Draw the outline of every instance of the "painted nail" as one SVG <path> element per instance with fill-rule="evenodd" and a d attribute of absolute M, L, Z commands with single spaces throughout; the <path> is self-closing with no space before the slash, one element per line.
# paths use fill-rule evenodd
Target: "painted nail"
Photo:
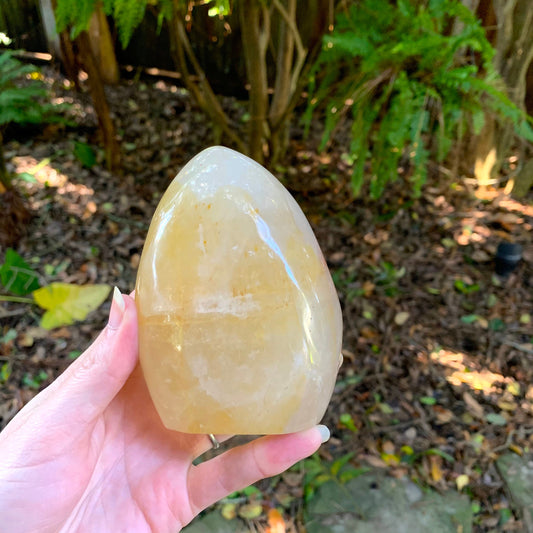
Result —
<path fill-rule="evenodd" d="M 327 426 L 323 425 L 318 425 L 316 426 L 320 434 L 321 438 L 321 442 L 324 443 L 329 440 L 330 436 L 330 431 Z"/>
<path fill-rule="evenodd" d="M 125 309 L 125 302 L 123 296 L 120 291 L 116 286 L 114 289 L 112 302 L 108 322 L 108 326 L 112 329 L 118 329 L 122 320 Z"/>

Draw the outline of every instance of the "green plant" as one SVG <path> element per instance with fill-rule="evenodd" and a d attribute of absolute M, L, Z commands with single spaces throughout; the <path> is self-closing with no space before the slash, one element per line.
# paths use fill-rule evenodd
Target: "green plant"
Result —
<path fill-rule="evenodd" d="M 454 281 L 454 288 L 459 292 L 465 295 L 468 295 L 480 291 L 480 286 L 476 283 L 468 283 L 463 280 L 459 278 Z"/>
<path fill-rule="evenodd" d="M 350 157 L 353 162 L 352 189 L 356 196 L 368 179 L 371 198 L 379 198 L 387 185 L 398 178 L 398 170 L 403 158 L 409 163 L 407 177 L 414 195 L 418 195 L 427 178 L 427 166 L 430 155 L 443 162 L 455 140 L 461 138 L 470 126 L 479 133 L 484 121 L 485 111 L 490 111 L 503 121 L 511 121 L 519 135 L 531 140 L 533 136 L 529 118 L 514 105 L 500 88 L 502 84 L 492 65 L 493 50 L 478 20 L 459 0 L 361 0 L 343 5 L 338 14 L 333 32 L 325 37 L 322 51 L 313 68 L 310 85 L 310 97 L 305 122 L 308 129 L 318 108 L 325 112 L 325 128 L 320 149 L 324 149 L 332 140 L 335 130 L 347 115 L 351 113 L 351 134 Z M 454 22 L 459 22 L 457 32 L 449 31 Z"/>
<path fill-rule="evenodd" d="M 371 267 L 374 275 L 374 283 L 383 290 L 386 295 L 391 297 L 395 296 L 399 293 L 398 282 L 406 273 L 405 267 L 396 268 L 392 263 L 385 261 L 381 261 L 379 265 Z"/>
<path fill-rule="evenodd" d="M 47 330 L 70 324 L 77 320 L 83 320 L 92 311 L 101 305 L 109 293 L 110 287 L 104 284 L 82 286 L 66 283 L 53 283 L 41 287 L 38 274 L 27 264 L 19 254 L 9 247 L 6 252 L 4 264 L 0 265 L 0 281 L 5 291 L 11 294 L 0 294 L 0 301 L 6 301 L 36 305 L 45 311 L 40 321 L 40 325 Z"/>
<path fill-rule="evenodd" d="M 48 379 L 48 375 L 46 371 L 42 370 L 35 375 L 28 373 L 25 374 L 22 379 L 22 384 L 32 389 L 38 390 L 43 382 Z"/>
<path fill-rule="evenodd" d="M 364 290 L 356 286 L 357 274 L 342 267 L 332 272 L 332 279 L 338 291 L 345 295 L 348 302 L 353 301 L 355 298 L 364 294 Z"/>
<path fill-rule="evenodd" d="M 55 106 L 46 101 L 48 94 L 46 87 L 42 80 L 38 69 L 34 65 L 21 63 L 16 57 L 16 52 L 9 50 L 3 50 L 0 54 L 0 183 L 6 188 L 10 188 L 10 181 L 5 164 L 2 147 L 5 127 L 10 123 L 24 124 L 31 123 L 37 124 L 47 122 L 54 122 L 63 119 L 59 113 L 65 106 Z"/>
<path fill-rule="evenodd" d="M 143 19 L 146 7 L 150 3 L 149 0 L 103 0 L 102 6 L 106 15 L 112 15 L 117 25 L 122 46 L 125 48 L 131 38 L 133 32 Z M 72 38 L 76 38 L 81 32 L 88 29 L 89 23 L 92 15 L 96 9 L 97 0 L 57 0 L 55 12 L 56 22 L 59 31 L 62 31 L 68 27 L 70 28 Z"/>
<path fill-rule="evenodd" d="M 306 501 L 310 500 L 321 485 L 329 481 L 336 481 L 342 484 L 346 483 L 351 480 L 370 471 L 370 468 L 364 467 L 357 468 L 349 464 L 355 453 L 351 452 L 341 457 L 330 463 L 323 462 L 317 454 L 316 454 L 305 460 L 294 468 L 299 468 L 303 465 L 304 475 L 304 497 Z"/>

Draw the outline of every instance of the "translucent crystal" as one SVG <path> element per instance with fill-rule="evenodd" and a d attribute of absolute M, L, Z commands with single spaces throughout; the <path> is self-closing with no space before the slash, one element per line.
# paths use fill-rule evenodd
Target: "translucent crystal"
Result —
<path fill-rule="evenodd" d="M 200 153 L 181 170 L 161 199 L 149 229 L 137 276 L 136 299 L 138 309 L 140 361 L 153 402 L 165 426 L 171 429 L 192 433 L 235 434 L 272 434 L 292 432 L 311 427 L 323 416 L 334 387 L 341 347 L 342 321 L 338 298 L 326 264 L 310 226 L 294 199 L 268 171 L 247 157 L 223 147 L 212 147 Z"/>

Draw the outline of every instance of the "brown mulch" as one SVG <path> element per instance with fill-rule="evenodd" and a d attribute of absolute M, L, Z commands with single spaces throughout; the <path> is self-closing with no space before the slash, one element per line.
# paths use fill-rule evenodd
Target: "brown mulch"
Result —
<path fill-rule="evenodd" d="M 459 476 L 469 476 L 465 491 L 479 506 L 474 531 L 521 530 L 518 515 L 501 524 L 502 509 L 511 507 L 493 461 L 505 450 L 522 454 L 533 447 L 533 328 L 531 324 L 533 272 L 533 203 L 514 201 L 497 189 L 478 191 L 470 181 L 451 177 L 437 167 L 421 198 L 412 201 L 398 183 L 379 202 L 355 201 L 349 195 L 349 169 L 339 146 L 326 155 L 318 155 L 307 142 L 293 141 L 287 160 L 277 173 L 297 198 L 314 227 L 338 289 L 344 315 L 344 362 L 325 422 L 332 430 L 332 440 L 319 453 L 324 462 L 352 453 L 351 463 L 387 469 L 392 476 L 407 476 L 437 490 L 455 489 Z M 17 181 L 17 186 L 26 196 L 34 215 L 15 249 L 41 274 L 41 282 L 108 283 L 128 292 L 134 287 L 135 274 L 149 221 L 162 193 L 179 169 L 196 153 L 213 142 L 209 126 L 182 90 L 167 80 L 146 79 L 107 89 L 122 144 L 124 173 L 120 177 L 106 171 L 97 144 L 96 120 L 86 95 L 77 95 L 64 86 L 62 79 L 49 72 L 57 96 L 72 101 L 78 126 L 52 127 L 27 135 L 19 131 L 4 149 L 13 172 L 35 172 L 36 183 Z M 39 390 L 47 385 L 86 347 L 105 323 L 110 304 L 105 304 L 81 324 L 47 332 L 38 327 L 39 312 L 24 304 L 0 303 L 0 366 L 9 362 L 10 375 L 0 383 L 0 429 Z M 287 524 L 297 524 L 301 508 L 302 476 L 294 472 L 263 488 L 267 502 L 285 507 Z M 498 242 L 508 239 L 523 245 L 523 261 L 506 280 L 494 275 L 494 258 Z M 85 142 L 96 148 L 98 163 L 88 170 L 74 156 L 75 142 Z M 243 106 L 229 98 L 224 103 L 237 117 Z"/>

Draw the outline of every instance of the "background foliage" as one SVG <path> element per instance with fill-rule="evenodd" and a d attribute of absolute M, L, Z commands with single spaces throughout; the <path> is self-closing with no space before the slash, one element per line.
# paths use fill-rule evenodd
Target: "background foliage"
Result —
<path fill-rule="evenodd" d="M 353 163 L 352 190 L 357 195 L 366 180 L 370 181 L 370 197 L 378 198 L 388 184 L 398 179 L 398 169 L 403 158 L 409 163 L 409 182 L 415 195 L 419 195 L 427 176 L 430 157 L 441 163 L 455 144 L 470 130 L 475 134 L 480 132 L 487 109 L 503 121 L 511 121 L 519 134 L 532 141 L 533 135 L 526 117 L 506 96 L 503 85 L 492 65 L 494 52 L 480 23 L 471 12 L 457 0 L 399 0 L 395 4 L 385 0 L 361 0 L 339 11 L 333 32 L 325 37 L 322 51 L 312 70 L 311 98 L 306 118 L 308 128 L 317 109 L 323 109 L 325 124 L 321 150 L 333 141 L 335 130 L 347 116 L 351 117 L 351 143 L 349 151 Z M 461 25 L 458 32 L 451 31 L 458 21 Z"/>

